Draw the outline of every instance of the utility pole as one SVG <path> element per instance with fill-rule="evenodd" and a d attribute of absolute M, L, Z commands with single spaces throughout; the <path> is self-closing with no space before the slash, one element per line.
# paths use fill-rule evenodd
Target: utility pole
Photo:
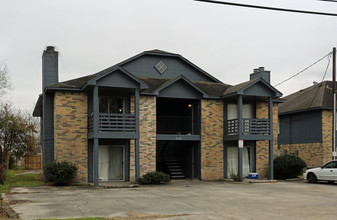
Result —
<path fill-rule="evenodd" d="M 333 132 L 332 130 L 333 136 L 333 148 L 332 157 L 334 161 L 336 158 L 336 49 L 334 46 L 333 51 L 333 65 L 332 69 L 333 73 L 332 72 L 333 78 Z"/>

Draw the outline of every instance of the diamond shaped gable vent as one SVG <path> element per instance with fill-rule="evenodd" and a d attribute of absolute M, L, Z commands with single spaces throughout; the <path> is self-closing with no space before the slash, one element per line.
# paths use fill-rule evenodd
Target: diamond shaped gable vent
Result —
<path fill-rule="evenodd" d="M 163 74 L 167 68 L 167 66 L 163 63 L 165 62 L 162 61 L 158 62 L 155 66 L 156 70 L 160 73 Z"/>

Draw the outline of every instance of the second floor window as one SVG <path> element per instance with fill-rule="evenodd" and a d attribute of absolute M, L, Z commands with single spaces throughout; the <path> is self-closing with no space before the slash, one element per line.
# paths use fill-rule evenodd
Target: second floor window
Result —
<path fill-rule="evenodd" d="M 238 109 L 237 104 L 228 104 L 227 107 L 227 120 L 237 119 L 238 117 Z M 242 118 L 253 118 L 253 112 L 252 105 L 250 104 L 243 104 L 242 109 Z"/>
<path fill-rule="evenodd" d="M 119 114 L 123 114 L 124 112 L 124 100 L 123 98 L 111 97 L 100 97 L 99 100 L 99 111 L 100 113 Z"/>

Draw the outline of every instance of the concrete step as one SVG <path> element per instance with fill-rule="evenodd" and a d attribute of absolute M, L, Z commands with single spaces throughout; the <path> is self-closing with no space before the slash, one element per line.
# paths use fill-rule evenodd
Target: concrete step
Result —
<path fill-rule="evenodd" d="M 185 176 L 183 175 L 174 175 L 176 176 L 171 176 L 171 179 L 185 179 Z"/>
<path fill-rule="evenodd" d="M 168 169 L 170 173 L 171 172 L 182 172 L 182 169 L 180 168 L 175 168 L 173 169 Z"/>

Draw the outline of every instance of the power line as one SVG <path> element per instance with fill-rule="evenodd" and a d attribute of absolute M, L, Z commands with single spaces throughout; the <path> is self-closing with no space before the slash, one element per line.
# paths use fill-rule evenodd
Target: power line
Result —
<path fill-rule="evenodd" d="M 320 1 L 333 2 L 337 3 L 337 0 L 317 0 Z"/>
<path fill-rule="evenodd" d="M 208 0 L 195 0 L 193 1 L 197 1 L 209 3 L 221 4 L 235 6 L 244 7 L 261 9 L 270 10 L 280 11 L 289 12 L 299 13 L 310 14 L 320 15 L 331 16 L 337 16 L 337 14 L 321 12 L 309 11 L 297 10 L 281 8 L 270 7 L 254 5 L 250 5 L 237 3 L 229 2 L 218 1 Z"/>
<path fill-rule="evenodd" d="M 309 108 L 311 107 L 313 103 L 317 96 L 320 89 L 319 87 L 321 87 L 318 85 L 324 81 L 324 80 L 327 73 L 328 68 L 329 68 L 331 57 L 332 54 L 330 53 L 328 57 L 328 63 L 325 70 L 323 77 L 320 83 L 318 84 L 315 84 L 314 82 L 314 84 L 317 88 L 315 95 L 312 99 L 310 105 L 307 107 Z"/>
<path fill-rule="evenodd" d="M 325 72 L 321 81 L 322 82 L 323 82 L 326 76 L 328 68 L 330 64 L 331 57 L 332 53 L 329 53 L 328 59 L 328 63 L 326 68 L 325 71 Z"/>
<path fill-rule="evenodd" d="M 279 85 L 284 83 L 285 82 L 286 82 L 302 73 L 310 68 L 322 60 L 328 56 L 332 55 L 331 54 L 331 52 L 329 53 L 323 57 L 312 64 L 301 71 L 297 73 L 283 81 L 273 86 L 275 87 Z"/>

